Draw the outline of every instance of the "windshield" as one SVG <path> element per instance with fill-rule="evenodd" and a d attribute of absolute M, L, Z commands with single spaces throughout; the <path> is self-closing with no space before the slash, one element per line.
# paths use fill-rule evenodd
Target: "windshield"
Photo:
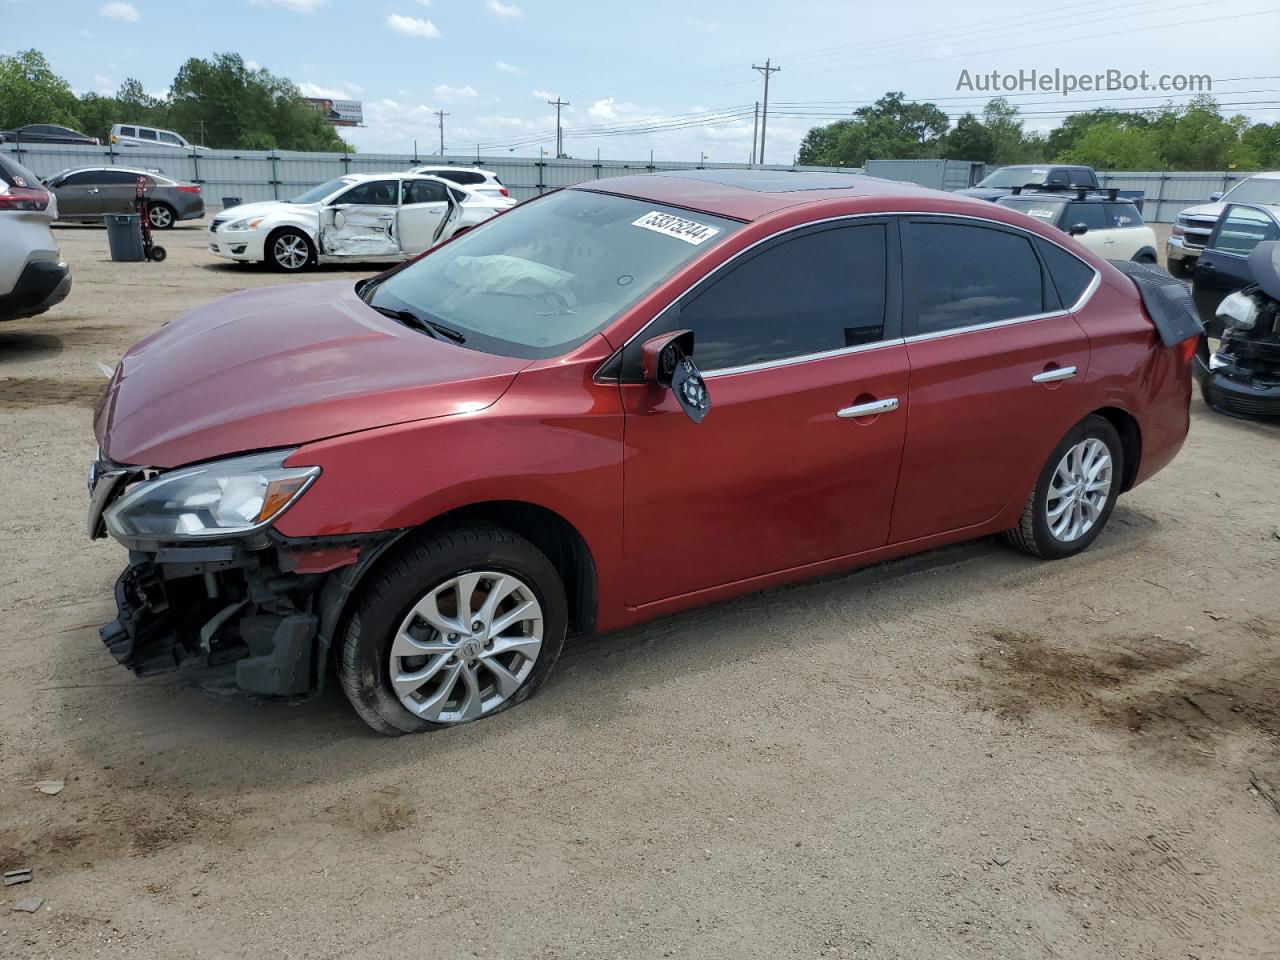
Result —
<path fill-rule="evenodd" d="M 286 202 L 298 204 L 316 203 L 322 200 L 353 182 L 350 178 L 336 178 L 313 188 Z"/>
<path fill-rule="evenodd" d="M 1048 168 L 1007 167 L 997 170 L 990 174 L 977 184 L 978 187 L 991 188 L 1008 188 L 1033 184 L 1038 185 L 1043 185 L 1048 172 Z"/>
<path fill-rule="evenodd" d="M 378 284 L 369 302 L 376 307 L 408 311 L 462 333 L 468 346 L 489 352 L 532 358 L 556 356 L 582 343 L 691 259 L 723 240 L 741 225 L 736 221 L 639 200 L 566 189 L 514 209 L 457 238 Z"/>
<path fill-rule="evenodd" d="M 1066 201 L 1062 200 L 1044 199 L 1038 197 L 1025 199 L 1017 197 L 1004 197 L 997 200 L 997 205 L 1005 206 L 1055 226 Z"/>
<path fill-rule="evenodd" d="M 1271 178 L 1253 177 L 1241 182 L 1224 195 L 1223 199 L 1233 202 L 1246 203 L 1280 204 L 1280 178 Z"/>

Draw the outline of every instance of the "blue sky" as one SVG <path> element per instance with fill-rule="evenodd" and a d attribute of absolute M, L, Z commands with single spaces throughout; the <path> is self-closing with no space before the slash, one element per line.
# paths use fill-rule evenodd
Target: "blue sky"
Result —
<path fill-rule="evenodd" d="M 367 127 L 343 132 L 364 152 L 428 151 L 439 146 L 435 110 L 444 108 L 448 151 L 533 156 L 552 145 L 555 95 L 571 102 L 563 114 L 567 152 L 578 157 L 633 158 L 746 161 L 751 148 L 753 102 L 761 98 L 761 77 L 750 68 L 769 57 L 784 69 L 771 80 L 767 161 L 790 162 L 803 133 L 893 89 L 936 102 L 953 115 L 980 106 L 990 95 L 956 89 L 961 72 L 1146 70 L 1153 76 L 1191 72 L 1211 75 L 1218 100 L 1256 120 L 1280 120 L 1280 80 L 1272 43 L 1280 34 L 1280 12 L 1266 0 L 1080 0 L 1069 7 L 992 1 L 882 3 L 640 0 L 589 3 L 534 0 L 60 0 L 55 16 L 48 0 L 0 0 L 0 53 L 36 46 L 77 91 L 111 91 L 129 75 L 159 93 L 184 59 L 228 50 L 290 78 L 308 94 L 363 100 Z M 1012 97 L 1033 127 L 1051 127 L 1065 111 L 1111 105 L 1130 108 L 1159 104 L 1170 96 L 1137 92 L 1057 94 L 1031 92 Z"/>

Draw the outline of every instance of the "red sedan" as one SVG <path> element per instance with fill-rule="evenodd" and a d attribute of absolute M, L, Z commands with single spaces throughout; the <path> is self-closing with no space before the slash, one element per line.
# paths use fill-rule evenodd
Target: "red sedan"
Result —
<path fill-rule="evenodd" d="M 122 359 L 95 413 L 100 454 L 91 471 L 90 535 L 109 533 L 131 551 L 115 592 L 120 618 L 100 631 L 114 657 L 142 676 L 193 661 L 232 664 L 243 690 L 295 698 L 317 693 L 333 660 L 345 694 L 368 725 L 387 735 L 426 730 L 488 716 L 526 699 L 550 673 L 567 634 L 601 633 L 735 595 L 994 533 L 1047 560 L 1078 554 L 1101 533 L 1119 496 L 1169 463 L 1187 435 L 1194 338 L 1171 334 L 1137 282 L 1063 235 L 1009 209 L 902 184 L 834 174 L 708 171 L 599 180 L 528 201 L 417 260 L 369 279 L 247 290 L 192 311 L 138 343 Z"/>

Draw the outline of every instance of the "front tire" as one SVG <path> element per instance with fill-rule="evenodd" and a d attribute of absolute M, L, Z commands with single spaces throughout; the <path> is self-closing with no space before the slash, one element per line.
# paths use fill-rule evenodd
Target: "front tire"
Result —
<path fill-rule="evenodd" d="M 490 716 L 526 700 L 545 681 L 561 651 L 567 627 L 567 605 L 564 586 L 553 564 L 531 543 L 506 528 L 485 524 L 452 527 L 415 542 L 392 557 L 364 586 L 338 653 L 338 673 L 344 693 L 362 719 L 377 732 L 391 736 L 435 730 Z"/>
<path fill-rule="evenodd" d="M 289 228 L 276 231 L 268 237 L 265 247 L 265 258 L 270 267 L 278 272 L 297 273 L 307 269 L 315 263 L 315 250 L 309 238 L 299 230 Z"/>
<path fill-rule="evenodd" d="M 1070 430 L 1049 457 L 1025 506 L 1018 525 L 1004 535 L 1009 543 L 1019 550 L 1041 559 L 1060 559 L 1080 553 L 1096 539 L 1108 521 L 1117 499 L 1124 474 L 1123 447 L 1118 433 L 1109 420 L 1091 414 Z"/>

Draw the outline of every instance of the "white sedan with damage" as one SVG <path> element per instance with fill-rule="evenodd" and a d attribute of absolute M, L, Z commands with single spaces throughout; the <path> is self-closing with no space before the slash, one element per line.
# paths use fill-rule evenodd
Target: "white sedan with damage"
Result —
<path fill-rule="evenodd" d="M 490 198 L 434 176 L 403 173 L 345 175 L 315 187 L 292 200 L 251 203 L 222 210 L 210 223 L 210 253 L 236 261 L 262 263 L 284 272 L 300 272 L 321 263 L 366 261 L 393 262 L 409 259 L 509 208 L 505 198 Z"/>

